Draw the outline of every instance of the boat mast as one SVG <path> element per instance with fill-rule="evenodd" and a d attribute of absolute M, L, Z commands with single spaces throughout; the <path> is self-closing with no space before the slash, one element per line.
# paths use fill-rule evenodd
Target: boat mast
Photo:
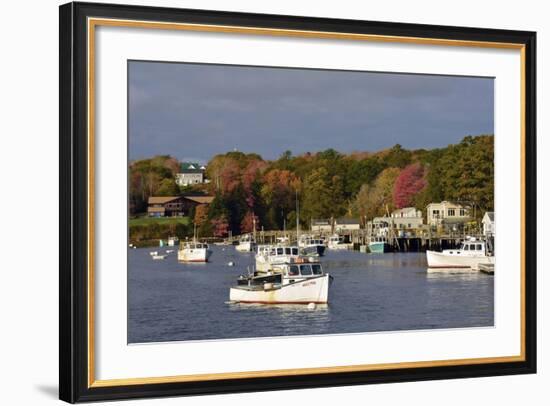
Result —
<path fill-rule="evenodd" d="M 256 221 L 254 213 L 253 214 L 253 237 L 255 243 L 256 241 Z"/>
<path fill-rule="evenodd" d="M 297 244 L 299 240 L 299 204 L 298 195 L 298 191 L 296 188 L 296 228 Z"/>

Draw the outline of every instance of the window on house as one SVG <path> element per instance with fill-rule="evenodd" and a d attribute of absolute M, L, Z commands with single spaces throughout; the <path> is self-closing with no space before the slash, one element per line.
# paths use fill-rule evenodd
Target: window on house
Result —
<path fill-rule="evenodd" d="M 464 209 L 460 209 L 459 214 L 460 212 L 460 216 L 466 216 L 466 210 Z"/>
<path fill-rule="evenodd" d="M 433 217 L 437 217 L 435 218 L 439 217 L 439 210 L 433 210 L 432 215 L 433 213 Z"/>
<path fill-rule="evenodd" d="M 455 209 L 448 209 L 448 216 L 455 216 Z"/>

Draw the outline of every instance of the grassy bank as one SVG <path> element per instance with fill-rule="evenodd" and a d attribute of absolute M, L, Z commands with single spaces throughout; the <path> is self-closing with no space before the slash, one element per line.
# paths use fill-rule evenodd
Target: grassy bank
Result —
<path fill-rule="evenodd" d="M 140 217 L 129 220 L 129 237 L 130 243 L 138 246 L 151 245 L 153 241 L 157 241 L 161 239 L 165 240 L 169 237 L 176 236 L 181 239 L 193 236 L 193 227 L 188 217 L 174 217 L 158 218 Z"/>
<path fill-rule="evenodd" d="M 175 225 L 179 224 L 188 225 L 190 224 L 190 217 L 161 217 L 157 218 L 153 217 L 149 217 L 143 216 L 145 217 L 141 217 L 133 218 L 129 219 L 129 227 L 136 226 L 146 226 L 154 224 L 161 225 Z"/>

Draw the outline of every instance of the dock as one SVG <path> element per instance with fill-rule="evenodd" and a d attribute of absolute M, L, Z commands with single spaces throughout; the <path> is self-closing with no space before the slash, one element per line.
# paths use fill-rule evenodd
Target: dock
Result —
<path fill-rule="evenodd" d="M 454 249 L 459 247 L 466 237 L 463 233 L 447 234 L 432 233 L 428 233 L 416 234 L 410 233 L 406 236 L 399 236 L 392 238 L 388 238 L 388 243 L 394 252 L 423 252 L 427 250 L 441 251 L 445 249 Z M 288 237 L 291 244 L 296 242 L 296 230 L 261 230 L 256 232 L 256 241 L 261 244 L 274 244 L 281 237 Z M 355 250 L 359 250 L 364 246 L 368 246 L 372 236 L 368 229 L 358 229 L 337 233 L 347 241 L 352 243 Z M 303 230 L 300 234 L 307 234 L 317 238 L 321 237 L 328 238 L 332 233 L 315 232 L 308 230 Z M 223 240 L 228 244 L 235 243 L 240 239 L 241 235 L 233 235 Z"/>

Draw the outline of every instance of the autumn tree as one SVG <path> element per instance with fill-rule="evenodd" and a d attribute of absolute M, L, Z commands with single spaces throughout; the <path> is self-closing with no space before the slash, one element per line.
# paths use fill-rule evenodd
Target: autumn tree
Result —
<path fill-rule="evenodd" d="M 393 202 L 396 208 L 408 207 L 412 205 L 415 198 L 427 185 L 425 168 L 419 163 L 415 163 L 407 166 L 401 171 L 395 182 L 393 193 Z"/>
<path fill-rule="evenodd" d="M 162 180 L 161 180 L 157 190 L 156 189 L 155 195 L 160 196 L 177 196 L 179 193 L 179 188 L 174 179 L 172 178 L 166 178 Z"/>
<path fill-rule="evenodd" d="M 228 236 L 229 230 L 229 223 L 227 219 L 224 215 L 222 215 L 211 220 L 212 232 L 213 236 L 220 238 L 223 238 Z"/>
<path fill-rule="evenodd" d="M 381 216 L 386 214 L 386 208 L 390 211 L 394 209 L 393 202 L 393 192 L 395 182 L 400 173 L 400 168 L 387 168 L 378 175 L 372 185 L 363 185 L 352 204 L 352 209 L 356 214 L 366 216 L 370 218 L 377 216 Z"/>
<path fill-rule="evenodd" d="M 195 208 L 194 223 L 197 227 L 199 227 L 206 223 L 208 219 L 208 205 L 204 204 L 200 204 Z"/>
<path fill-rule="evenodd" d="M 258 216 L 255 215 L 252 211 L 248 211 L 243 218 L 243 219 L 240 226 L 240 232 L 243 233 L 250 233 L 254 231 L 255 230 L 259 230 L 259 225 L 260 227 Z"/>

